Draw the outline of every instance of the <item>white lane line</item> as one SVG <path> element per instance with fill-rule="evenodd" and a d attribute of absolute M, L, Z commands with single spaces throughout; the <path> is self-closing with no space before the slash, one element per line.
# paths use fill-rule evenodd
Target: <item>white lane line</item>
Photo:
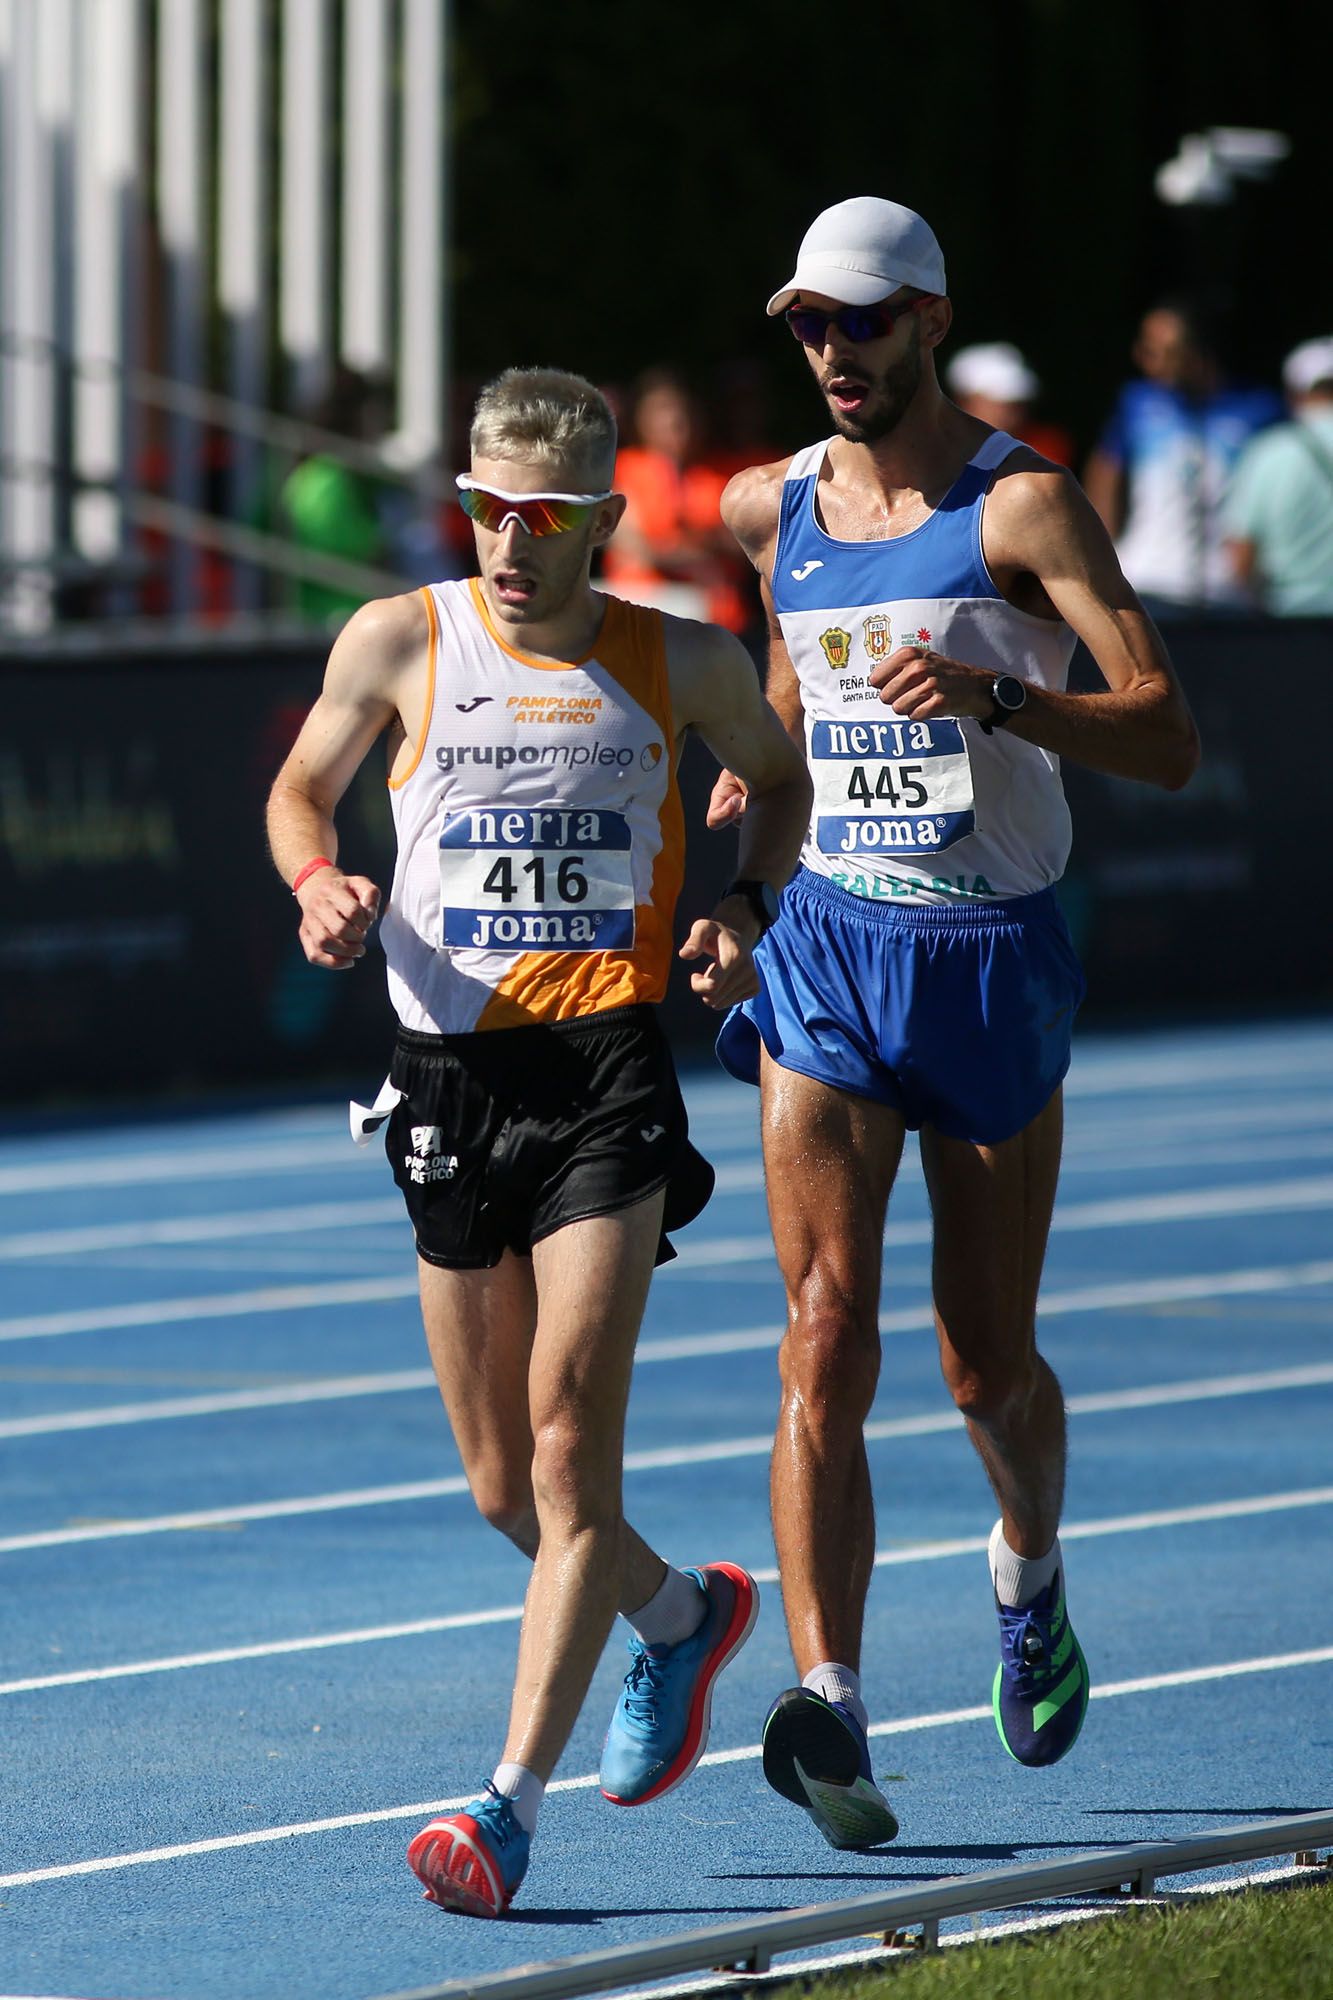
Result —
<path fill-rule="evenodd" d="M 14 1260 L 161 1245 L 176 1245 L 396 1222 L 408 1227 L 401 1203 L 396 1196 L 350 1202 L 324 1202 L 85 1228 L 27 1232 L 0 1237 L 0 1259 Z M 1333 1175 L 1321 1175 L 1057 1206 L 1052 1226 L 1055 1233 L 1333 1207 Z M 676 1262 L 664 1268 L 664 1276 L 723 1263 L 773 1258 L 772 1238 L 766 1233 L 682 1244 Z M 933 1229 L 928 1217 L 905 1223 L 890 1222 L 886 1234 L 887 1247 L 929 1243 Z"/>
<path fill-rule="evenodd" d="M 1325 1175 L 1223 1188 L 1199 1188 L 1168 1194 L 1148 1195 L 1057 1205 L 1051 1227 L 1052 1235 L 1117 1228 L 1327 1208 L 1333 1205 L 1333 1176 Z M 722 1266 L 771 1261 L 774 1255 L 771 1235 L 755 1233 L 681 1244 L 676 1262 L 666 1266 L 660 1276 L 666 1281 Z M 930 1219 L 888 1224 L 885 1240 L 886 1251 L 930 1243 L 933 1234 Z"/>
<path fill-rule="evenodd" d="M 79 1154 L 0 1168 L 0 1197 L 103 1186 L 124 1186 L 193 1179 L 207 1181 L 240 1176 L 252 1178 L 302 1171 L 312 1174 L 346 1167 L 370 1169 L 365 1155 L 353 1148 L 344 1126 L 343 1135 L 247 1146 L 207 1146 L 89 1158 Z"/>
<path fill-rule="evenodd" d="M 519 1621 L 523 1608 L 521 1604 L 322 1634 L 24 1678 L 0 1684 L 0 1697 L 115 1680 L 413 1637 Z M 1061 1543 L 1164 1528 L 1228 1521 L 1333 1504 L 1333 1487 L 1323 1487 L 1061 1524 Z M 873 1561 L 876 1568 L 899 1567 L 986 1552 L 988 1536 L 975 1536 L 878 1550 Z M 760 1585 L 779 1583 L 777 1568 L 755 1569 L 751 1572 Z"/>
<path fill-rule="evenodd" d="M 379 1168 L 331 1126 L 323 1135 L 249 1145 L 207 1145 L 89 1158 L 79 1153 L 16 1165 L 0 1165 L 0 1198 L 28 1196 L 77 1188 L 145 1186 L 163 1183 L 325 1173 L 356 1169 L 372 1173 Z M 1135 1161 L 1159 1166 L 1158 1141 L 1178 1141 L 1182 1115 L 1179 1108 L 1145 1110 L 1130 1120 L 1112 1111 L 1104 1117 L 1085 1113 L 1072 1123 L 1066 1139 L 1066 1167 L 1077 1167 L 1080 1149 L 1099 1154 L 1118 1140 L 1132 1149 Z M 1304 1103 L 1202 1106 L 1189 1112 L 1190 1132 L 1198 1137 L 1210 1131 L 1229 1138 L 1242 1131 L 1271 1132 L 1276 1140 L 1290 1140 L 1296 1130 L 1329 1126 L 1329 1106 L 1317 1093 Z M 748 1192 L 763 1185 L 762 1166 L 754 1160 L 725 1161 L 717 1168 L 717 1188 L 720 1193 Z M 1183 1163 L 1198 1162 L 1198 1149 L 1178 1155 Z"/>
<path fill-rule="evenodd" d="M 402 1201 L 395 1196 L 235 1211 L 93 1227 L 18 1233 L 0 1237 L 0 1257 L 8 1260 L 50 1256 L 61 1257 L 89 1252 L 157 1245 L 197 1243 L 305 1231 L 339 1230 L 351 1226 L 399 1221 L 408 1226 Z"/>
<path fill-rule="evenodd" d="M 417 1295 L 415 1273 L 399 1277 L 314 1285 L 306 1284 L 127 1304 L 123 1306 L 0 1319 L 0 1343 L 139 1327 L 398 1300 Z M 1041 1317 L 1103 1309 L 1159 1305 L 1333 1283 L 1333 1259 L 1183 1275 L 1042 1292 Z M 670 1360 L 759 1349 L 777 1344 L 782 1328 L 772 1325 L 696 1335 L 666 1336 L 640 1341 L 637 1360 Z M 916 1332 L 933 1324 L 927 1309 L 910 1308 L 880 1315 L 881 1333 Z"/>
<path fill-rule="evenodd" d="M 200 1531 L 252 1521 L 285 1519 L 367 1506 L 387 1505 L 462 1494 L 468 1490 L 465 1477 L 454 1477 L 342 1492 L 160 1516 L 102 1522 L 0 1540 L 0 1553 L 13 1553 L 25 1549 L 62 1546 L 154 1533 Z"/>
<path fill-rule="evenodd" d="M 60 1412 L 0 1421 L 0 1439 L 50 1435 L 146 1422 L 170 1420 L 428 1389 L 435 1384 L 429 1368 L 330 1378 L 315 1378 L 263 1389 L 228 1391 Z M 1041 1319 L 1132 1306 L 1157 1306 L 1216 1297 L 1266 1293 L 1333 1282 L 1333 1259 L 1314 1263 L 1085 1287 L 1042 1295 Z M 770 1349 L 778 1344 L 784 1329 L 777 1323 L 754 1328 L 640 1340 L 635 1359 L 641 1365 Z M 880 1331 L 887 1335 L 929 1330 L 934 1325 L 930 1308 L 909 1308 L 880 1315 Z"/>
<path fill-rule="evenodd" d="M 106 1521 L 0 1538 L 0 1554 L 167 1532 L 190 1531 L 457 1495 L 468 1492 L 466 1478 L 457 1475 L 446 1478 L 158 1516 Z M 1066 1407 L 1071 1416 L 1232 1398 L 1333 1384 L 1333 1362 L 1259 1373 L 1239 1374 L 1067 1397 Z M 694 1446 L 675 1445 L 625 1453 L 624 1472 L 668 1469 L 768 1456 L 772 1446 L 771 1432 L 753 1436 L 722 1439 Z M 960 1428 L 962 1419 L 952 1406 L 939 1411 L 870 1422 L 864 1428 L 868 1442 L 934 1435 Z"/>
<path fill-rule="evenodd" d="M 1295 1264 L 1255 1267 L 1043 1291 L 1039 1305 L 1040 1321 L 1101 1310 L 1148 1309 L 1218 1298 L 1265 1294 L 1333 1283 L 1333 1260 L 1317 1260 Z M 775 1324 L 764 1327 L 689 1335 L 665 1336 L 641 1342 L 635 1360 L 664 1361 L 757 1350 L 777 1345 L 785 1328 Z M 912 1307 L 881 1313 L 878 1326 L 883 1335 L 914 1333 L 933 1328 L 933 1316 L 929 1307 Z"/>
<path fill-rule="evenodd" d="M 456 1797 L 425 1801 L 185 1842 L 126 1854 L 103 1856 L 0 1875 L 0 1890 L 189 1858 L 201 1855 L 416 1817 L 428 1818 L 462 1808 L 474 1795 L 467 1793 Z M 1107 1684 L 1092 1689 L 1092 1700 L 1108 1700 L 1260 1673 L 1288 1671 L 1333 1661 L 1332 1646 L 1302 1652 L 1253 1658 Z M 869 1735 L 877 1739 L 992 1719 L 990 1703 L 871 1724 Z M 699 1767 L 735 1764 L 760 1758 L 761 1746 L 748 1746 L 704 1754 Z M 591 1789 L 599 1784 L 597 1773 L 551 1781 L 547 1793 Z"/>
<path fill-rule="evenodd" d="M 0 1342 L 263 1314 L 415 1298 L 418 1290 L 415 1270 L 391 1277 L 312 1284 L 261 1287 L 242 1291 L 131 1302 L 117 1306 L 27 1315 L 0 1320 Z"/>
<path fill-rule="evenodd" d="M 1106 1095 L 1132 1097 L 1140 1093 L 1158 1102 L 1163 1092 L 1184 1094 L 1187 1087 L 1223 1082 L 1233 1090 L 1242 1084 L 1290 1081 L 1301 1096 L 1322 1080 L 1333 1080 L 1333 1054 L 1326 1031 L 1312 1036 L 1270 1036 L 1264 1045 L 1244 1050 L 1230 1042 L 1213 1050 L 1200 1050 L 1193 1037 L 1167 1048 L 1145 1049 L 1142 1045 L 1104 1054 L 1091 1050 L 1076 1053 L 1065 1086 L 1066 1094 L 1075 1097 Z"/>
<path fill-rule="evenodd" d="M 166 1397 L 132 1404 L 110 1405 L 27 1418 L 0 1421 L 0 1439 L 13 1439 L 237 1412 L 297 1406 L 434 1388 L 435 1377 L 429 1367 L 410 1370 L 322 1379 L 269 1388 L 214 1393 L 184 1397 Z"/>
<path fill-rule="evenodd" d="M 98 1668 L 76 1670 L 0 1683 L 0 1696 L 242 1662 L 441 1633 L 519 1621 L 523 1608 L 521 1604 L 293 1639 L 285 1639 Z"/>

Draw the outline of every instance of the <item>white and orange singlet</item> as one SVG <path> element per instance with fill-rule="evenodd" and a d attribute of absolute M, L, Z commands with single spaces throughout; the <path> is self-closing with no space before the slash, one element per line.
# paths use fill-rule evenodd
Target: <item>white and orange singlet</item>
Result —
<path fill-rule="evenodd" d="M 423 591 L 430 620 L 430 667 L 425 717 L 408 766 L 389 782 L 398 849 L 392 889 L 380 928 L 392 1002 L 403 1026 L 433 1035 L 562 1021 L 663 997 L 672 952 L 672 920 L 683 873 L 684 839 L 661 614 L 607 596 L 602 630 L 589 656 L 560 664 L 525 654 L 499 636 L 476 580 L 433 584 Z"/>

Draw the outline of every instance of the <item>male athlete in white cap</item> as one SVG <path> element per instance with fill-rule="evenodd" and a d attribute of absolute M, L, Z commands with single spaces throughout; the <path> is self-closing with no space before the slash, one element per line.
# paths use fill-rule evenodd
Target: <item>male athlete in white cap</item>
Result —
<path fill-rule="evenodd" d="M 1048 1765 L 1070 1749 L 1087 1709 L 1088 1673 L 1067 1616 L 1059 1539 L 1066 1448 L 1062 1391 L 1035 1343 L 1035 1309 L 1061 1151 L 1061 1087 L 1084 983 L 1054 893 L 1071 844 L 1058 760 L 1178 789 L 1198 762 L 1197 731 L 1156 631 L 1124 579 L 1107 535 L 1071 475 L 945 400 L 934 357 L 952 322 L 940 245 L 914 211 L 869 195 L 842 202 L 817 217 L 768 313 L 785 316 L 821 392 L 835 433 L 789 459 L 738 474 L 724 496 L 724 516 L 760 573 L 772 628 L 768 697 L 807 755 L 816 798 L 800 866 L 755 954 L 762 991 L 729 1014 L 718 1043 L 725 1064 L 760 1085 L 769 1207 L 789 1304 L 770 1489 L 785 1609 L 800 1685 L 778 1696 L 764 1726 L 764 1773 L 838 1847 L 870 1847 L 895 1836 L 897 1821 L 873 1780 L 859 1676 L 864 1608 L 876 1549 L 871 1482 L 863 1434 L 881 1363 L 878 1318 L 884 1216 L 908 1129 L 917 1130 L 934 1219 L 933 1297 L 944 1377 L 984 1465 L 1000 1512 L 989 1546 L 1002 1656 L 992 1690 L 1000 1741 L 1018 1762 Z M 1102 670 L 1104 691 L 1067 693 L 1066 672 L 1078 637 Z M 928 1700 L 931 1647 L 898 1635 L 894 1680 L 920 1671 Z M 724 772 L 709 817 L 719 825 L 744 811 L 745 785 Z"/>

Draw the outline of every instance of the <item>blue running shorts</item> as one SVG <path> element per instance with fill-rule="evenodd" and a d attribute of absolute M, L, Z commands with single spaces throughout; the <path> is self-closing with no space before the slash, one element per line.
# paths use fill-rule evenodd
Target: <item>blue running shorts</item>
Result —
<path fill-rule="evenodd" d="M 1069 1069 L 1073 1019 L 1085 993 L 1084 978 L 1053 889 L 1003 901 L 954 905 L 873 902 L 854 896 L 802 867 L 783 893 L 781 916 L 755 949 L 762 991 L 728 1013 L 718 1037 L 717 1052 L 725 1069 L 743 1081 L 758 1083 L 760 1040 L 778 1065 L 899 1110 L 909 1129 L 929 1125 L 945 1135 L 978 1144 L 997 1144 L 1021 1131 L 1042 1109 Z"/>

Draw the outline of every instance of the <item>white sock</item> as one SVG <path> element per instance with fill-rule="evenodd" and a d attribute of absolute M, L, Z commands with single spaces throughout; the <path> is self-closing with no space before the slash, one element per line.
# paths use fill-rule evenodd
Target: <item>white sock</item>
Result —
<path fill-rule="evenodd" d="M 1031 1602 L 1050 1585 L 1061 1565 L 1061 1552 L 1058 1536 L 1047 1553 L 1039 1558 L 1027 1559 L 1015 1554 L 1004 1539 L 1002 1522 L 996 1522 L 989 1543 L 989 1564 L 996 1595 L 1002 1605 L 1017 1609 Z"/>
<path fill-rule="evenodd" d="M 832 1661 L 819 1664 L 803 1677 L 802 1686 L 815 1692 L 830 1703 L 839 1703 L 850 1711 L 863 1729 L 868 1728 L 868 1712 L 861 1696 L 859 1675 L 848 1667 Z"/>
<path fill-rule="evenodd" d="M 645 1645 L 654 1647 L 675 1645 L 693 1636 L 707 1615 L 708 1600 L 695 1579 L 668 1565 L 663 1582 L 653 1596 L 637 1610 L 626 1615 L 628 1622 Z"/>
<path fill-rule="evenodd" d="M 546 1784 L 533 1772 L 520 1764 L 504 1762 L 498 1766 L 493 1776 L 492 1782 L 497 1792 L 510 1799 L 515 1816 L 529 1837 L 535 1832 Z"/>

